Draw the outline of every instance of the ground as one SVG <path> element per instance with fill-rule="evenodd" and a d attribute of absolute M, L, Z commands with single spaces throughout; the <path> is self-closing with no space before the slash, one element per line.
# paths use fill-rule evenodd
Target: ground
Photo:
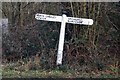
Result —
<path fill-rule="evenodd" d="M 85 78 L 91 78 L 89 77 L 96 78 L 118 78 L 118 74 L 117 70 L 118 70 L 117 68 L 110 66 L 112 67 L 108 67 L 110 68 L 102 71 L 98 71 L 94 70 L 96 71 L 87 72 L 79 71 L 70 69 L 66 70 L 61 70 L 57 68 L 51 69 L 46 69 L 48 70 L 42 69 L 32 70 L 22 69 L 22 66 L 20 69 L 13 64 L 14 65 L 8 64 L 6 65 L 2 65 L 3 69 L 2 67 L 2 77 L 5 78 L 82 78 L 80 77 Z"/>

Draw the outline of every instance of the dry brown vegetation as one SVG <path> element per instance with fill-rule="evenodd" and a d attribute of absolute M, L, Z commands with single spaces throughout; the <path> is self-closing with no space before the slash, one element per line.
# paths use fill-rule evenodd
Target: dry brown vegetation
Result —
<path fill-rule="evenodd" d="M 3 18 L 8 18 L 9 23 L 8 25 L 8 29 L 9 33 L 4 33 L 3 36 L 3 69 L 3 77 L 27 77 L 31 76 L 36 77 L 97 77 L 95 78 L 104 77 L 110 77 L 114 78 L 120 76 L 119 73 L 119 59 L 120 53 L 119 48 L 120 48 L 119 44 L 120 42 L 119 37 L 120 25 L 119 20 L 120 22 L 120 4 L 118 3 L 95 3 L 91 2 L 87 3 L 76 2 L 78 3 L 68 2 L 63 3 L 61 2 L 57 3 L 53 3 L 49 2 L 50 3 L 41 2 L 43 3 L 27 2 L 13 2 L 5 2 L 3 3 L 2 4 L 2 12 Z M 65 41 L 63 60 L 63 65 L 62 65 L 59 70 L 56 65 L 56 56 L 58 44 L 60 25 L 60 23 L 59 23 L 40 21 L 35 20 L 35 14 L 38 13 L 42 13 L 56 15 L 62 15 L 63 10 L 67 11 L 67 16 L 79 17 L 86 18 L 90 18 L 94 20 L 94 24 L 91 26 L 77 25 L 67 24 L 66 28 Z"/>

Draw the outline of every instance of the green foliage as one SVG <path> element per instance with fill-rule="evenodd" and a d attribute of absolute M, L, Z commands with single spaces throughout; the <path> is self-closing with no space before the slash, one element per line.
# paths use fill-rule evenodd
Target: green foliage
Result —
<path fill-rule="evenodd" d="M 110 74 L 101 74 L 103 75 L 99 76 L 99 78 L 116 78 L 118 77 Z"/>
<path fill-rule="evenodd" d="M 113 66 L 109 66 L 111 67 L 107 67 L 114 73 L 118 73 L 118 68 Z"/>

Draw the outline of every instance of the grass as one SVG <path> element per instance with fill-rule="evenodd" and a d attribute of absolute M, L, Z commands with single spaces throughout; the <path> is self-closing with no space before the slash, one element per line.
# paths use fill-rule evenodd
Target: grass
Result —
<path fill-rule="evenodd" d="M 112 74 L 113 71 L 113 73 L 117 70 L 112 67 L 112 70 L 110 66 L 110 70 L 105 71 L 101 71 L 93 72 L 95 71 L 87 72 L 83 71 L 71 70 L 72 69 L 61 70 L 57 68 L 50 70 L 52 69 L 46 70 L 42 69 L 32 70 L 17 70 L 12 66 L 5 66 L 2 71 L 2 77 L 5 78 L 82 78 L 80 77 L 85 78 L 91 78 L 89 77 L 98 78 L 115 78 L 119 77 L 115 74 Z"/>
<path fill-rule="evenodd" d="M 2 76 L 2 67 L 0 65 L 0 80 L 1 80 Z"/>
<path fill-rule="evenodd" d="M 5 78 L 12 78 L 16 77 L 21 78 L 28 78 L 33 77 L 42 78 L 46 78 L 50 77 L 53 78 L 66 77 L 70 77 L 73 75 L 71 73 L 67 74 L 69 73 L 64 73 L 63 71 L 55 70 L 47 71 L 49 70 L 36 70 L 22 71 L 8 70 L 4 70 L 2 76 Z"/>

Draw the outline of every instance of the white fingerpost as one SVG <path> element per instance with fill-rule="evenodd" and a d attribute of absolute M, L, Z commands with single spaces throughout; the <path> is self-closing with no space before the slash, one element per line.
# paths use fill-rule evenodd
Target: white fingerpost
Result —
<path fill-rule="evenodd" d="M 62 64 L 63 51 L 64 43 L 65 31 L 65 27 L 66 23 L 76 24 L 80 24 L 81 26 L 81 24 L 84 25 L 92 25 L 93 24 L 93 20 L 92 19 L 78 18 L 72 17 L 68 17 L 64 14 L 61 16 L 52 15 L 42 14 L 37 13 L 35 16 L 35 17 L 37 20 L 52 21 L 57 22 L 61 22 L 61 26 L 59 40 L 58 51 L 57 56 L 57 60 L 56 64 L 58 65 Z"/>
<path fill-rule="evenodd" d="M 59 43 L 58 47 L 57 60 L 57 65 L 62 64 L 62 60 L 63 52 L 64 43 L 65 31 L 65 27 L 67 19 L 67 17 L 64 13 L 62 16 L 61 29 L 60 30 Z"/>

